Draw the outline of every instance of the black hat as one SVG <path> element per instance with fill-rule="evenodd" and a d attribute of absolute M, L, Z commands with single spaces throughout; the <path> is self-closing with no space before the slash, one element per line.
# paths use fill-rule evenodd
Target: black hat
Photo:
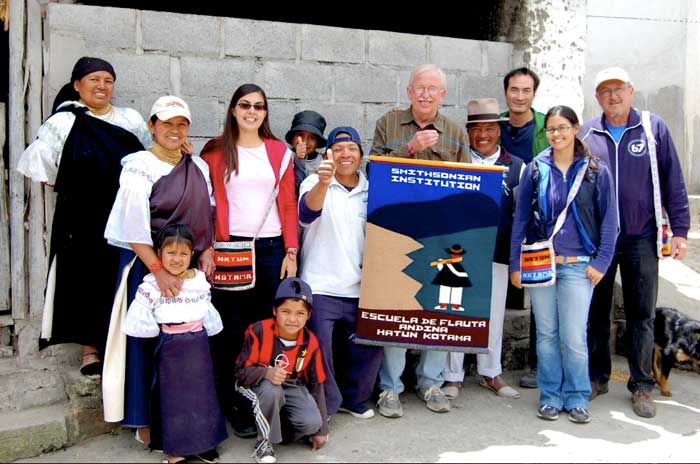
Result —
<path fill-rule="evenodd" d="M 293 140 L 294 133 L 298 131 L 307 131 L 315 135 L 318 139 L 318 148 L 324 148 L 326 145 L 326 140 L 323 135 L 323 133 L 326 127 L 326 121 L 323 116 L 316 112 L 315 111 L 305 110 L 294 115 L 291 127 L 285 136 L 285 140 L 291 145 L 294 145 Z"/>
<path fill-rule="evenodd" d="M 116 81 L 116 74 L 111 64 L 105 60 L 93 57 L 82 57 L 75 63 L 71 77 L 71 82 L 82 79 L 82 77 L 94 72 L 101 71 L 105 71 L 112 75 L 112 76 Z"/>
<path fill-rule="evenodd" d="M 453 244 L 451 248 L 446 249 L 447 253 L 452 254 L 457 254 L 462 255 L 466 253 L 466 251 L 458 244 Z"/>
<path fill-rule="evenodd" d="M 81 57 L 75 64 L 71 76 L 70 81 L 61 88 L 55 98 L 52 107 L 52 114 L 54 114 L 60 105 L 67 101 L 76 101 L 80 98 L 79 94 L 74 87 L 74 82 L 81 79 L 88 74 L 99 71 L 107 71 L 116 81 L 116 74 L 111 64 L 105 60 L 99 58 L 89 57 Z"/>

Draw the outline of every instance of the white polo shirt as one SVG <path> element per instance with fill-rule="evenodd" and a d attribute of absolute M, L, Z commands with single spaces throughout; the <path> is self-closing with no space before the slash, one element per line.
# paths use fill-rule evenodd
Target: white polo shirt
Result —
<path fill-rule="evenodd" d="M 314 294 L 342 297 L 359 298 L 367 212 L 368 180 L 360 170 L 358 185 L 350 192 L 334 178 L 328 189 L 320 216 L 309 224 L 300 223 L 304 227 L 300 257 L 301 278 L 309 284 Z M 313 174 L 306 178 L 300 186 L 299 201 L 303 201 L 304 194 L 310 191 L 319 181 L 318 174 Z"/>

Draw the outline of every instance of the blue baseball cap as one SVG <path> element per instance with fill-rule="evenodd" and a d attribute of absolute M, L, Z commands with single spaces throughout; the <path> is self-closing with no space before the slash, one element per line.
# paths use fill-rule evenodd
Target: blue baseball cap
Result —
<path fill-rule="evenodd" d="M 311 306 L 313 303 L 312 290 L 308 283 L 301 279 L 296 277 L 292 278 L 285 278 L 279 285 L 275 296 L 275 300 L 291 298 L 305 301 Z"/>
<path fill-rule="evenodd" d="M 357 130 L 352 127 L 348 126 L 341 126 L 333 129 L 329 134 L 327 140 L 327 147 L 331 148 L 335 143 L 342 142 L 353 142 L 357 144 L 360 150 L 361 154 L 363 154 L 361 138 Z"/>

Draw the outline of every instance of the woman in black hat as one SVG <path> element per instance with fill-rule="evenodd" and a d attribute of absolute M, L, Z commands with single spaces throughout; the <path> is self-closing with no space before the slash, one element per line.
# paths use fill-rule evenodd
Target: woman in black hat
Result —
<path fill-rule="evenodd" d="M 82 57 L 75 63 L 70 82 L 60 90 L 52 107 L 53 113 L 39 129 L 37 139 L 22 154 L 17 170 L 34 181 L 43 182 L 54 187 L 57 197 L 51 237 L 50 268 L 40 342 L 40 348 L 59 343 L 80 343 L 83 347 L 81 374 L 97 377 L 101 371 L 100 355 L 105 345 L 119 259 L 118 249 L 108 245 L 103 236 L 106 222 L 117 191 L 122 157 L 150 145 L 151 136 L 141 115 L 133 109 L 111 106 L 116 74 L 110 62 L 97 58 Z"/>
<path fill-rule="evenodd" d="M 445 251 L 451 255 L 451 258 L 437 260 L 430 263 L 431 266 L 436 266 L 439 272 L 431 283 L 440 286 L 439 303 L 434 309 L 444 310 L 451 309 L 455 311 L 463 312 L 465 308 L 461 306 L 462 294 L 462 288 L 471 287 L 472 283 L 467 273 L 461 264 L 462 257 L 466 252 L 459 244 L 455 244 Z"/>

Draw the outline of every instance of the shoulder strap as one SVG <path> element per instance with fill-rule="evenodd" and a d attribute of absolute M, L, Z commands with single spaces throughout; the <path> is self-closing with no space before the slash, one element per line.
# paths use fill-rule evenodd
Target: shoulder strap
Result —
<path fill-rule="evenodd" d="M 566 218 L 566 215 L 569 207 L 575 198 L 579 190 L 588 167 L 589 161 L 586 159 L 578 171 L 573 184 L 568 194 L 566 205 L 558 217 L 553 230 L 550 240 L 556 235 L 563 225 Z"/>
<path fill-rule="evenodd" d="M 253 240 L 257 239 L 257 238 L 265 223 L 270 213 L 277 196 L 279 192 L 280 185 L 284 174 L 291 161 L 291 150 L 286 150 L 284 154 L 281 162 L 280 167 L 278 178 L 279 179 L 274 188 L 271 196 L 268 202 L 266 212 L 259 227 L 255 234 Z"/>
<path fill-rule="evenodd" d="M 657 247 L 657 257 L 662 258 L 662 240 L 661 227 L 663 214 L 661 200 L 661 194 L 656 145 L 656 141 L 651 128 L 650 111 L 642 111 L 642 125 L 646 135 L 650 161 L 653 191 L 654 211 L 656 221 L 657 233 L 656 241 Z"/>

